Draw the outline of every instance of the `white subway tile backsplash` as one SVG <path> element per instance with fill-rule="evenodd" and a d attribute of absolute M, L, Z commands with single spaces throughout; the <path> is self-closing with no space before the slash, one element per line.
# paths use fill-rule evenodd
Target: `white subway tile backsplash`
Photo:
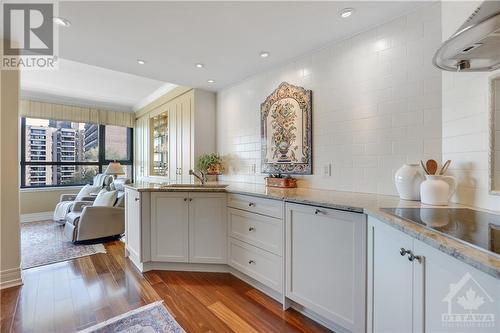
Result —
<path fill-rule="evenodd" d="M 441 137 L 441 73 L 431 66 L 431 56 L 425 53 L 440 44 L 440 5 L 435 3 L 422 6 L 417 11 L 345 40 L 327 46 L 292 62 L 255 76 L 229 87 L 218 93 L 217 108 L 217 147 L 219 153 L 227 158 L 228 172 L 221 179 L 263 183 L 265 175 L 250 173 L 252 163 L 258 165 L 260 170 L 260 104 L 284 79 L 292 84 L 305 86 L 313 91 L 313 151 L 314 175 L 300 177 L 299 186 L 387 194 L 396 194 L 393 180 L 394 172 L 403 164 L 409 161 L 416 162 L 429 156 L 439 159 L 442 150 L 439 141 Z M 332 177 L 324 177 L 321 166 L 332 163 Z"/>

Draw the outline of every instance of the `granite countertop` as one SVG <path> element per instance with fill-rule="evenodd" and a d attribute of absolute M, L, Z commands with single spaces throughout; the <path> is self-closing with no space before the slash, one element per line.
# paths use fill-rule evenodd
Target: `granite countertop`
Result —
<path fill-rule="evenodd" d="M 196 187 L 165 187 L 168 183 L 140 182 L 124 186 L 135 190 L 148 192 L 163 191 L 167 192 L 182 191 L 224 192 L 254 196 L 271 199 L 282 200 L 286 202 L 319 206 L 327 208 L 337 209 L 359 213 L 364 213 L 377 219 L 435 248 L 496 278 L 500 279 L 500 255 L 479 248 L 471 244 L 463 242 L 419 224 L 395 216 L 381 210 L 381 208 L 394 208 L 437 207 L 424 205 L 419 202 L 401 200 L 397 197 L 393 196 L 337 191 L 300 188 L 292 189 L 269 188 L 264 185 L 226 182 L 222 183 L 208 183 L 214 185 L 226 184 L 226 188 Z M 451 204 L 447 207 L 468 208 L 483 211 L 484 210 L 457 204 Z"/>

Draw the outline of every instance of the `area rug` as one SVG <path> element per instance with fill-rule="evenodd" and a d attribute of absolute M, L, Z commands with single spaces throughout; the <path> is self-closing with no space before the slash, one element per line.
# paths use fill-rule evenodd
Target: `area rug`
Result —
<path fill-rule="evenodd" d="M 158 301 L 128 312 L 78 332 L 79 333 L 161 333 L 185 333 L 185 332 L 163 305 L 163 301 Z"/>
<path fill-rule="evenodd" d="M 76 245 L 64 239 L 63 234 L 64 226 L 53 221 L 41 221 L 37 222 L 21 223 L 21 243 L 22 265 L 23 269 L 59 262 L 100 253 L 106 253 L 105 247 L 101 244 L 83 245 Z"/>

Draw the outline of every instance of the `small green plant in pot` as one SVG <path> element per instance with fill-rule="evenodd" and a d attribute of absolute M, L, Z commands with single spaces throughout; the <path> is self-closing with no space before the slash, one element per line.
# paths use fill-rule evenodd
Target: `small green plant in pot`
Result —
<path fill-rule="evenodd" d="M 197 164 L 197 169 L 209 175 L 218 175 L 222 174 L 223 170 L 222 163 L 222 159 L 218 154 L 212 153 L 207 153 L 209 154 L 204 154 L 199 157 Z"/>

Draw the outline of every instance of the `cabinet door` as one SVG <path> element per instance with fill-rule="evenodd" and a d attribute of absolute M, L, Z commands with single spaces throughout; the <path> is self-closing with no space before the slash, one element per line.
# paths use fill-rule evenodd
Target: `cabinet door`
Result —
<path fill-rule="evenodd" d="M 168 106 L 169 122 L 169 138 L 168 136 L 169 148 L 168 160 L 169 166 L 169 180 L 176 181 L 179 174 L 179 170 L 178 157 L 179 151 L 178 134 L 180 131 L 178 125 L 178 115 L 176 103 L 170 102 Z"/>
<path fill-rule="evenodd" d="M 413 286 L 413 264 L 405 256 L 401 256 L 400 252 L 401 248 L 412 250 L 413 239 L 407 235 L 370 217 L 369 221 L 368 244 L 368 332 L 412 332 L 413 306 L 412 290 Z"/>
<path fill-rule="evenodd" d="M 126 188 L 125 193 L 125 234 L 126 248 L 130 255 L 136 260 L 140 261 L 141 259 L 141 213 L 140 192 Z"/>
<path fill-rule="evenodd" d="M 190 193 L 189 210 L 189 233 L 190 263 L 226 263 L 227 241 L 226 202 L 226 195 L 217 193 Z"/>
<path fill-rule="evenodd" d="M 191 107 L 192 101 L 189 93 L 181 97 L 177 102 L 177 114 L 178 120 L 177 127 L 178 131 L 177 132 L 178 150 L 177 159 L 179 170 L 178 181 L 182 181 L 186 182 L 190 180 L 189 170 L 193 168 L 192 153 L 192 111 Z"/>
<path fill-rule="evenodd" d="M 366 286 L 365 282 L 366 262 L 366 215 L 295 204 L 286 204 L 286 296 L 296 302 L 351 331 L 360 332 L 365 331 L 365 300 Z"/>
<path fill-rule="evenodd" d="M 178 193 L 165 193 L 157 192 L 151 194 L 151 256 L 153 261 L 176 262 L 188 262 L 188 239 L 189 237 L 188 232 L 189 228 L 188 223 L 188 193 L 176 192 Z"/>
<path fill-rule="evenodd" d="M 418 240 L 414 240 L 414 254 L 422 257 L 422 263 L 415 262 L 415 281 L 414 302 L 417 314 L 414 320 L 418 325 L 415 331 L 424 332 L 499 332 L 500 304 L 500 285 L 499 280 L 476 269 Z M 466 318 L 462 321 L 458 319 Z"/>

